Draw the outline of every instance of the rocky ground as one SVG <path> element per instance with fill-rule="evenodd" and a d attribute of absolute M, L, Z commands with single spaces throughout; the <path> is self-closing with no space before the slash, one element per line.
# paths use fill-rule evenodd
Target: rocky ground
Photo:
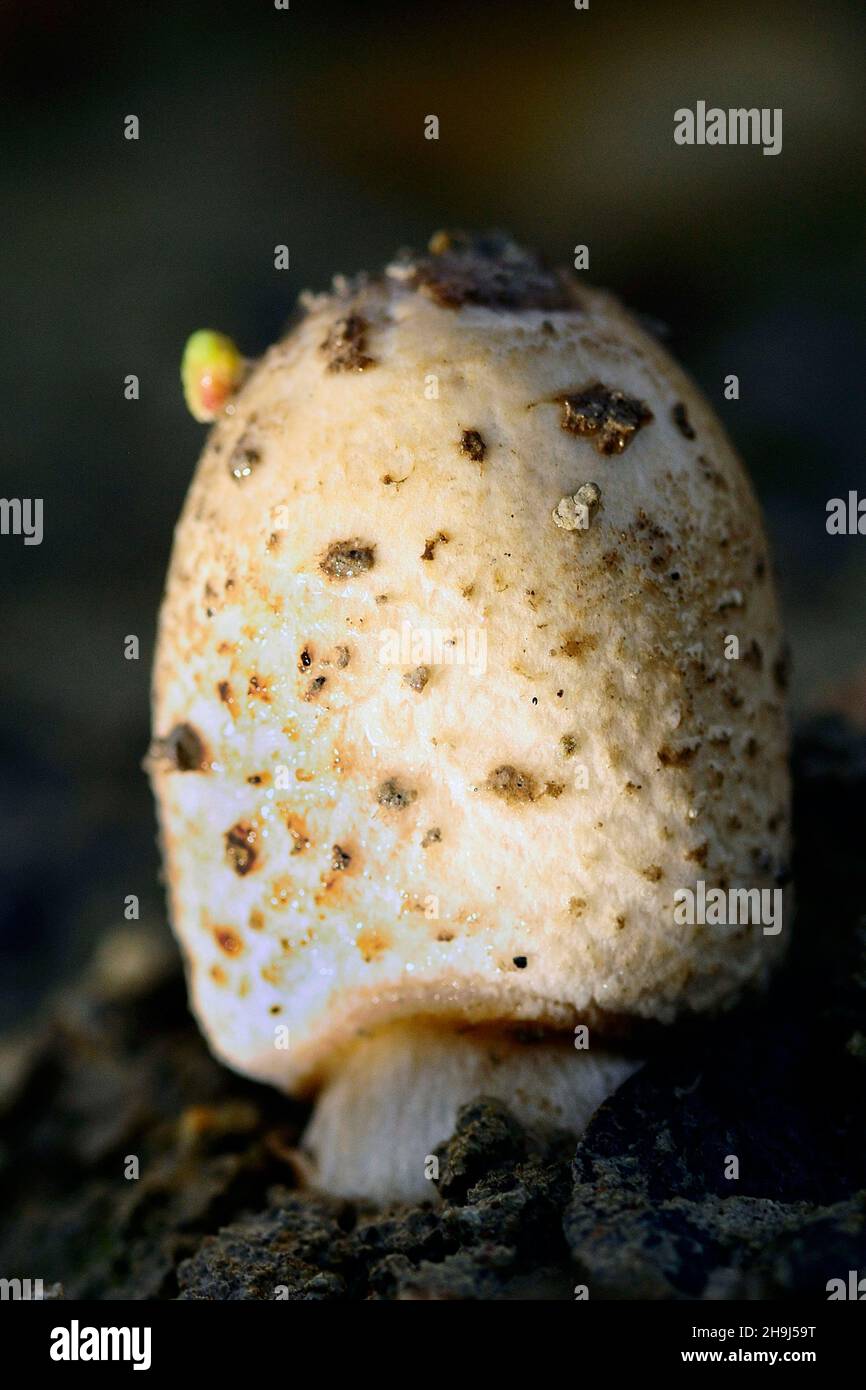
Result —
<path fill-rule="evenodd" d="M 306 1111 L 274 1093 L 233 1076 L 210 1057 L 188 1013 L 176 953 L 166 937 L 135 928 L 107 939 L 87 976 L 59 998 L 30 1032 L 0 1044 L 0 1203 L 0 1275 L 41 1278 L 57 1297 L 97 1299 L 570 1299 L 581 1284 L 593 1299 L 824 1298 L 826 1281 L 866 1267 L 866 861 L 866 739 L 833 718 L 803 728 L 795 746 L 796 887 L 798 915 L 792 952 L 767 998 L 723 1019 L 670 1032 L 645 1067 L 599 1110 L 582 1141 L 538 1147 L 501 1105 L 481 1098 L 462 1112 L 455 1134 L 442 1147 L 438 1199 L 378 1212 L 300 1192 L 296 1148 Z M 740 1158 L 739 1180 L 724 1178 L 724 1155 Z M 138 1158 L 138 1180 L 124 1176 Z"/>

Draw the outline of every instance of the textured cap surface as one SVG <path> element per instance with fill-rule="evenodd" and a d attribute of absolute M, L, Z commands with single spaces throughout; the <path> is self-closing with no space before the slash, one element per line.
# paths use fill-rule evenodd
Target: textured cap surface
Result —
<path fill-rule="evenodd" d="M 780 635 L 768 553 L 753 492 L 716 418 L 685 374 L 610 296 L 562 281 L 504 242 L 475 248 L 441 239 L 433 254 L 308 300 L 306 317 L 263 358 L 209 436 L 177 532 L 161 620 L 154 684 L 156 744 L 152 761 L 175 928 L 185 950 L 195 1011 L 216 1051 L 237 1068 L 291 1089 L 314 1084 L 357 1033 L 414 1014 L 467 1023 L 514 1021 L 561 1027 L 623 1016 L 670 1020 L 679 1012 L 721 1006 L 763 975 L 784 941 L 753 926 L 676 925 L 673 894 L 697 884 L 774 888 L 786 866 L 788 801 Z M 725 638 L 737 635 L 740 659 L 727 659 Z"/>

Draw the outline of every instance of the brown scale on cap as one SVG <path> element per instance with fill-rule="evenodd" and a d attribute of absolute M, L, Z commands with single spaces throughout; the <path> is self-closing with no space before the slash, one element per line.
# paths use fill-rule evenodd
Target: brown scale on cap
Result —
<path fill-rule="evenodd" d="M 239 934 L 231 927 L 217 927 L 213 929 L 215 939 L 220 947 L 227 955 L 234 956 L 239 955 L 244 947 Z"/>
<path fill-rule="evenodd" d="M 255 468 L 262 462 L 261 450 L 246 433 L 234 447 L 228 461 L 229 475 L 239 482 L 250 476 Z"/>
<path fill-rule="evenodd" d="M 685 439 L 693 440 L 696 436 L 695 431 L 689 421 L 685 405 L 681 401 L 674 404 L 671 413 L 673 422 Z"/>
<path fill-rule="evenodd" d="M 233 693 L 231 683 L 227 680 L 222 680 L 217 684 L 217 689 L 220 700 L 226 705 L 233 718 L 236 718 L 238 713 L 238 705 Z"/>
<path fill-rule="evenodd" d="M 519 246 L 506 235 L 495 232 L 471 236 L 457 232 L 440 232 L 431 239 L 428 255 L 408 258 L 399 269 L 407 272 L 408 284 L 428 296 L 439 306 L 456 310 L 465 305 L 474 305 L 497 309 L 522 310 L 539 309 L 553 311 L 580 308 L 579 299 L 574 285 L 558 273 L 547 268 L 539 256 Z"/>
<path fill-rule="evenodd" d="M 577 660 L 581 659 L 594 651 L 598 645 L 598 638 L 592 634 L 585 634 L 573 633 L 565 637 L 559 648 L 552 648 L 549 653 L 551 656 L 562 655 L 570 659 Z"/>
<path fill-rule="evenodd" d="M 786 643 L 773 664 L 772 672 L 774 682 L 778 691 L 782 693 L 786 692 L 790 683 L 790 677 L 791 655 L 789 647 Z"/>
<path fill-rule="evenodd" d="M 384 952 L 388 950 L 391 944 L 390 938 L 386 932 L 380 928 L 366 926 L 358 934 L 355 945 L 366 963 L 371 963 L 381 956 Z"/>
<path fill-rule="evenodd" d="M 420 558 L 425 561 L 431 561 L 435 558 L 435 554 L 438 544 L 449 544 L 449 537 L 444 531 L 439 531 L 436 536 L 430 538 L 425 541 L 425 546 Z"/>
<path fill-rule="evenodd" d="M 248 684 L 247 692 L 249 699 L 257 699 L 267 704 L 271 699 L 269 679 L 262 676 L 255 672 L 251 674 Z"/>
<path fill-rule="evenodd" d="M 311 841 L 305 822 L 299 817 L 287 811 L 284 806 L 277 807 L 284 816 L 285 822 L 291 841 L 290 853 L 294 855 L 302 853 L 310 847 Z"/>
<path fill-rule="evenodd" d="M 257 855 L 256 847 L 258 837 L 256 827 L 249 822 L 238 822 L 226 832 L 224 836 L 227 860 L 236 873 L 241 876 L 248 874 L 255 866 Z"/>
<path fill-rule="evenodd" d="M 531 774 L 520 770 L 510 765 L 502 765 L 490 772 L 486 783 L 487 789 L 511 804 L 524 804 L 534 801 L 536 796 L 535 781 Z"/>
<path fill-rule="evenodd" d="M 697 751 L 697 747 L 686 745 L 678 748 L 664 745 L 658 749 L 657 755 L 662 767 L 681 768 L 687 766 L 693 759 Z"/>
<path fill-rule="evenodd" d="M 623 453 L 639 430 L 654 419 L 653 413 L 645 403 L 636 397 L 630 397 L 620 390 L 596 381 L 587 387 L 576 391 L 563 393 L 554 398 L 561 406 L 561 428 L 567 432 L 592 439 L 599 454 L 609 456 Z"/>
<path fill-rule="evenodd" d="M 375 563 L 375 547 L 358 539 L 334 542 L 330 545 L 320 563 L 320 569 L 331 579 L 352 578 L 371 569 Z"/>
<path fill-rule="evenodd" d="M 367 335 L 370 325 L 364 317 L 357 313 L 351 313 L 336 321 L 321 344 L 320 349 L 327 359 L 327 371 L 332 372 L 361 372 L 374 365 L 374 359 L 366 353 Z"/>
<path fill-rule="evenodd" d="M 752 639 L 742 657 L 743 663 L 758 671 L 762 670 L 763 666 L 763 652 L 761 646 L 756 640 Z"/>
<path fill-rule="evenodd" d="M 173 727 L 166 739 L 156 741 L 155 750 L 156 756 L 164 756 L 171 762 L 176 770 L 182 772 L 197 772 L 206 770 L 208 765 L 208 757 L 205 743 L 194 727 L 186 722 Z"/>
<path fill-rule="evenodd" d="M 473 429 L 467 429 L 462 431 L 459 443 L 459 447 L 462 454 L 474 462 L 480 463 L 484 461 L 486 454 L 486 445 L 484 439 L 478 431 Z"/>
<path fill-rule="evenodd" d="M 417 797 L 417 791 L 404 788 L 395 778 L 388 778 L 379 785 L 376 795 L 377 802 L 388 809 L 401 810 L 409 806 Z"/>
<path fill-rule="evenodd" d="M 406 685 L 415 692 L 420 693 L 424 689 L 428 682 L 430 677 L 430 671 L 427 666 L 421 665 L 403 675 L 403 680 Z"/>

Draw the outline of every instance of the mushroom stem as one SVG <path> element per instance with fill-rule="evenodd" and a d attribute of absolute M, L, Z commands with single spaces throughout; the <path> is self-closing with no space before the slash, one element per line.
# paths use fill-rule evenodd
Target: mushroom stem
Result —
<path fill-rule="evenodd" d="M 570 1038 L 526 1042 L 488 1032 L 455 1033 L 423 1023 L 399 1024 L 357 1043 L 322 1090 L 303 1141 L 312 1162 L 312 1185 L 331 1194 L 377 1201 L 418 1200 L 434 1195 L 435 1179 L 430 1176 L 433 1151 L 453 1133 L 459 1108 L 480 1096 L 496 1097 L 506 1103 L 519 1121 L 536 1134 L 557 1130 L 580 1134 L 599 1105 L 641 1064 L 636 1060 L 608 1050 L 577 1051 Z"/>

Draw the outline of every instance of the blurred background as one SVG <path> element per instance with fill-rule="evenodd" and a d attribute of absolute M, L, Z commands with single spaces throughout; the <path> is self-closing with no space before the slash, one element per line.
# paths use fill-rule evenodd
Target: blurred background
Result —
<path fill-rule="evenodd" d="M 854 0 L 729 0 L 723 5 L 611 0 L 579 13 L 571 2 L 373 5 L 294 0 L 286 13 L 267 0 L 115 5 L 102 0 L 5 0 L 0 7 L 0 176 L 3 315 L 0 432 L 3 497 L 43 497 L 46 529 L 41 547 L 0 536 L 0 818 L 0 1024 L 23 1019 L 48 990 L 82 963 L 97 937 L 122 920 L 124 896 L 138 894 L 143 919 L 164 922 L 151 799 L 140 764 L 149 739 L 148 686 L 156 615 L 173 529 L 204 435 L 182 406 L 177 370 L 186 335 L 202 325 L 225 330 L 253 357 L 280 333 L 300 289 L 326 287 L 332 274 L 381 265 L 400 245 L 421 245 L 438 226 L 503 226 L 563 264 L 586 242 L 592 281 L 611 287 L 634 308 L 668 325 L 671 348 L 703 386 L 747 462 L 768 515 L 794 656 L 793 703 L 798 714 L 834 701 L 866 721 L 866 538 L 826 535 L 826 500 L 866 486 L 861 419 L 866 362 L 862 326 L 864 193 L 863 62 L 866 14 Z M 783 108 L 783 152 L 770 158 L 755 147 L 680 148 L 673 143 L 673 111 L 696 104 Z M 741 400 L 723 400 L 723 377 L 740 376 Z M 275 244 L 290 247 L 291 270 L 274 270 Z M 123 399 L 126 374 L 140 376 L 140 401 Z M 141 660 L 124 660 L 125 635 L 139 635 Z M 125 115 L 140 117 L 140 140 L 123 139 Z M 439 116 L 439 142 L 423 139 L 425 115 Z"/>

